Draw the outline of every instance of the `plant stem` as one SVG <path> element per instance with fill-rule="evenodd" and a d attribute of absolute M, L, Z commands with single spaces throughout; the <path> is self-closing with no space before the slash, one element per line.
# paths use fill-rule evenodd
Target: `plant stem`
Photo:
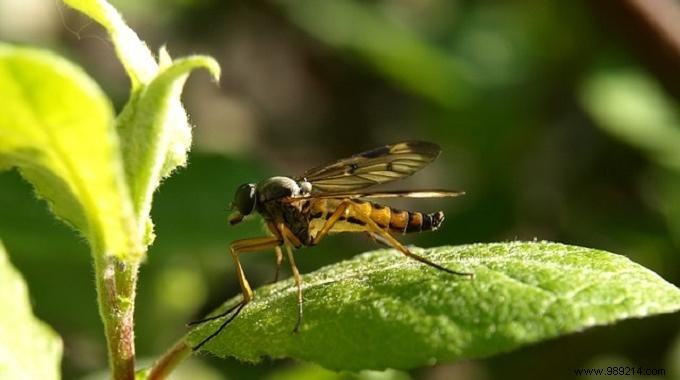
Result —
<path fill-rule="evenodd" d="M 97 252 L 94 256 L 99 309 L 104 326 L 108 349 L 111 377 L 116 380 L 133 380 L 135 375 L 134 317 L 134 300 L 139 263 L 125 263 L 110 255 L 104 255 Z"/>
<path fill-rule="evenodd" d="M 174 368 L 191 354 L 191 348 L 181 339 L 174 344 L 159 360 L 155 362 L 146 380 L 161 380 L 166 378 L 167 376 Z"/>

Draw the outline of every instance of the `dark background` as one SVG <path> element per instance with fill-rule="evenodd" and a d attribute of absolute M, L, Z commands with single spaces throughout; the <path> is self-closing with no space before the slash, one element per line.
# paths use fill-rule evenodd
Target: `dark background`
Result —
<path fill-rule="evenodd" d="M 174 57 L 200 52 L 217 58 L 224 72 L 218 87 L 202 72 L 191 75 L 183 97 L 195 129 L 189 165 L 165 181 L 155 196 L 153 212 L 157 238 L 141 271 L 136 316 L 136 341 L 140 361 L 151 361 L 186 331 L 184 325 L 239 291 L 227 249 L 229 241 L 262 233 L 258 220 L 229 228 L 227 207 L 236 185 L 274 175 L 295 175 L 312 166 L 376 146 L 410 138 L 438 142 L 444 151 L 438 161 L 419 174 L 391 188 L 453 188 L 467 191 L 465 198 L 401 204 L 429 211 L 443 209 L 448 217 L 441 231 L 405 238 L 408 243 L 426 246 L 480 242 L 543 239 L 597 248 L 627 256 L 680 285 L 680 120 L 677 100 L 680 93 L 680 7 L 678 1 L 525 2 L 487 2 L 428 0 L 366 1 L 225 1 L 212 0 L 128 1 L 112 2 L 154 51 L 164 43 Z M 36 314 L 57 330 L 65 341 L 64 378 L 93 377 L 106 366 L 104 339 L 96 307 L 92 268 L 86 243 L 51 215 L 16 172 L 0 174 L 0 234 L 13 262 L 28 280 Z M 479 379 L 504 378 L 574 378 L 573 368 L 629 365 L 665 369 L 667 374 L 680 379 L 680 317 L 673 315 L 624 322 L 548 341 L 495 357 L 413 370 L 408 373 L 362 373 L 365 378 Z M 0 40 L 50 48 L 78 63 L 99 82 L 120 110 L 127 97 L 129 83 L 105 34 L 97 25 L 53 0 L 0 0 Z M 324 370 L 288 360 L 266 361 L 257 366 L 202 356 L 182 365 L 190 379 L 307 378 L 336 378 Z M 306 272 L 375 247 L 365 236 L 339 236 L 297 254 L 299 267 Z M 274 277 L 274 254 L 243 257 L 251 283 L 262 284 Z"/>

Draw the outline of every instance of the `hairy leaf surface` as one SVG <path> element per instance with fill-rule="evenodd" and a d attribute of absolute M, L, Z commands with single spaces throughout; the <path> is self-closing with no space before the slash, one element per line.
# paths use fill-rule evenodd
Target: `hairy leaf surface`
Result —
<path fill-rule="evenodd" d="M 430 365 L 436 362 L 488 356 L 561 335 L 629 318 L 672 312 L 680 309 L 680 290 L 649 270 L 622 256 L 598 250 L 546 242 L 512 242 L 414 250 L 435 262 L 458 271 L 474 272 L 474 279 L 441 272 L 389 250 L 373 251 L 304 276 L 305 317 L 300 333 L 292 334 L 297 315 L 295 287 L 291 280 L 261 288 L 255 292 L 255 298 L 224 332 L 203 347 L 217 356 L 232 356 L 249 361 L 258 361 L 262 356 L 295 358 L 318 363 L 327 368 L 349 370 L 394 368 L 401 369 Z M 186 339 L 194 346 L 217 328 L 223 320 L 216 320 L 197 327 Z M 231 306 L 241 298 L 237 297 L 224 305 Z"/>

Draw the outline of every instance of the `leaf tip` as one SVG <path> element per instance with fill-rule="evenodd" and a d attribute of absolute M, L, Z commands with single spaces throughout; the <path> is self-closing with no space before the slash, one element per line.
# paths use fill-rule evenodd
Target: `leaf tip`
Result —
<path fill-rule="evenodd" d="M 214 82 L 219 83 L 219 82 L 221 75 L 221 68 L 219 64 L 214 58 L 207 56 L 205 56 L 206 64 L 206 68 L 209 72 L 211 75 Z"/>

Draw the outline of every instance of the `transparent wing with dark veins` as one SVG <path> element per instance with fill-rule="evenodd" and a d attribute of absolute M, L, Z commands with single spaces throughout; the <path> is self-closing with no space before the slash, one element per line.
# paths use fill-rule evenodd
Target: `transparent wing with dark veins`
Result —
<path fill-rule="evenodd" d="M 410 176 L 430 163 L 439 155 L 440 149 L 438 145 L 433 143 L 417 141 L 409 141 L 384 146 L 360 153 L 307 171 L 302 177 L 311 183 L 315 191 L 329 193 L 346 192 L 396 180 Z"/>
<path fill-rule="evenodd" d="M 281 202 L 290 203 L 305 199 L 353 199 L 364 198 L 368 199 L 387 198 L 432 198 L 455 197 L 465 195 L 465 191 L 458 191 L 435 189 L 430 189 L 426 190 L 398 190 L 376 191 L 360 191 L 342 192 L 324 193 L 324 192 L 308 195 L 302 195 L 295 197 L 288 197 Z"/>

